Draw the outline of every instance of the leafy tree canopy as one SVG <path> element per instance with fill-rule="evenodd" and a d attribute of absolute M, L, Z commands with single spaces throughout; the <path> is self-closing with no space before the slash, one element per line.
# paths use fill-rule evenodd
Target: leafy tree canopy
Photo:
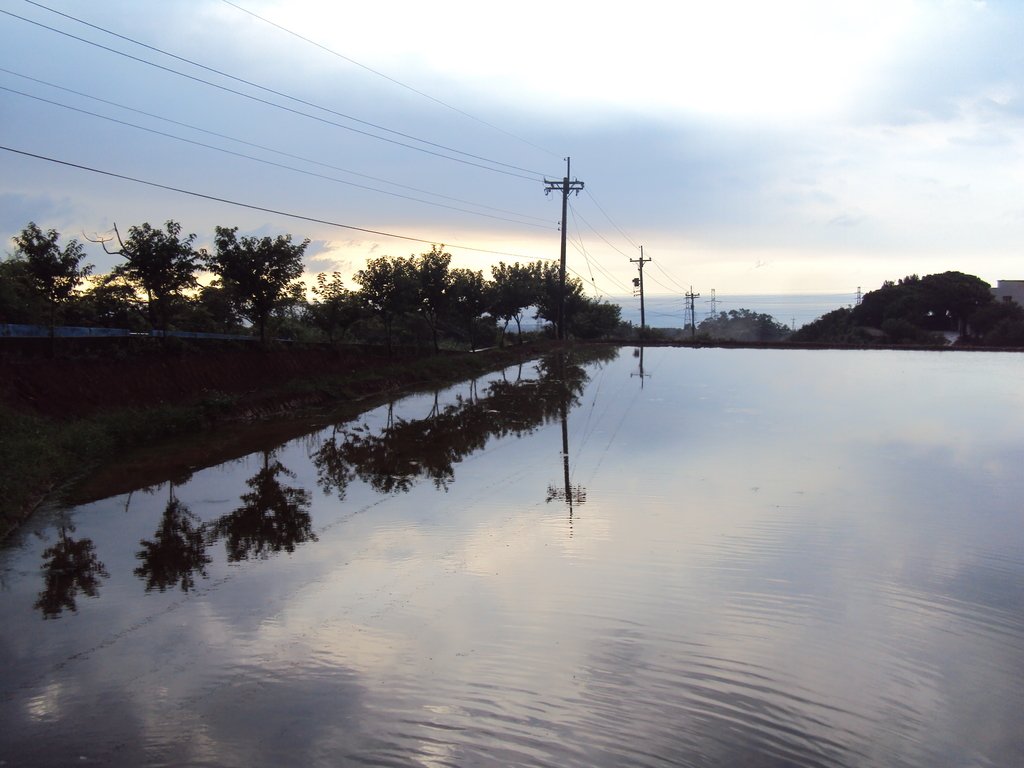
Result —
<path fill-rule="evenodd" d="M 29 285 L 48 302 L 50 310 L 49 324 L 53 329 L 59 308 L 70 300 L 81 283 L 92 272 L 92 265 L 82 265 L 84 247 L 75 239 L 70 240 L 62 250 L 59 245 L 60 234 L 54 229 L 43 232 L 34 222 L 30 222 L 14 239 L 16 254 L 24 258 L 26 265 L 26 275 Z"/>
<path fill-rule="evenodd" d="M 196 271 L 199 265 L 200 254 L 192 247 L 196 234 L 181 236 L 181 224 L 169 219 L 165 225 L 165 229 L 153 228 L 148 222 L 130 227 L 127 240 L 121 241 L 117 232 L 120 248 L 117 253 L 125 258 L 125 263 L 116 267 L 115 271 L 146 294 L 150 322 L 153 328 L 166 329 L 171 318 L 173 301 L 180 296 L 183 291 L 197 286 Z"/>
<path fill-rule="evenodd" d="M 302 257 L 310 241 L 306 239 L 298 244 L 292 244 L 291 235 L 280 235 L 275 238 L 237 237 L 237 228 L 217 227 L 215 236 L 216 252 L 212 254 L 203 253 L 206 267 L 221 279 L 224 288 L 236 302 L 242 314 L 258 327 L 261 341 L 266 342 L 266 330 L 268 318 L 285 295 L 290 284 L 303 274 Z"/>

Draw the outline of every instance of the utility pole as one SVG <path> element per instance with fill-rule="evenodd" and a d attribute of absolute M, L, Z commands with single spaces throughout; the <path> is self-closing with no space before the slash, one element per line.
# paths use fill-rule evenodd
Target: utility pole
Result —
<path fill-rule="evenodd" d="M 693 293 L 692 287 L 691 285 L 689 292 L 685 294 L 685 296 L 690 314 L 691 334 L 691 338 L 695 339 L 696 330 L 695 321 L 695 299 L 699 297 L 700 293 Z"/>
<path fill-rule="evenodd" d="M 645 259 L 643 255 L 643 247 L 641 244 L 640 249 L 640 259 L 630 259 L 630 263 L 638 263 L 639 274 L 639 278 L 634 280 L 634 285 L 639 288 L 640 300 L 640 308 L 641 334 L 643 334 L 645 327 L 645 313 L 644 296 L 643 273 L 644 262 L 651 262 L 650 258 Z"/>
<path fill-rule="evenodd" d="M 710 298 L 707 302 L 710 306 L 708 317 L 713 319 L 717 318 L 717 306 L 716 289 L 712 289 Z"/>
<path fill-rule="evenodd" d="M 560 190 L 562 195 L 561 237 L 559 286 L 559 303 L 557 311 L 557 338 L 563 341 L 565 337 L 565 302 L 567 223 L 567 201 L 570 192 L 574 191 L 578 194 L 584 187 L 584 182 L 575 180 L 570 181 L 570 158 L 566 157 L 567 168 L 565 177 L 560 181 L 544 179 L 545 189 L 545 194 L 549 194 L 551 191 Z"/>

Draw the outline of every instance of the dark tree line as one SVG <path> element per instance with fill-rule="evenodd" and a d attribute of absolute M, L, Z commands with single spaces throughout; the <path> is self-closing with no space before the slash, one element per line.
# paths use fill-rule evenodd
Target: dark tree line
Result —
<path fill-rule="evenodd" d="M 1024 346 L 1024 308 L 1013 302 L 999 302 L 994 299 L 989 284 L 977 277 L 954 271 L 920 277 L 912 275 L 897 281 L 886 281 L 879 289 L 866 293 L 857 306 L 837 309 L 803 327 L 791 337 L 792 341 L 864 344 L 942 344 L 947 333 L 957 333 L 960 344 L 991 346 Z"/>
<path fill-rule="evenodd" d="M 523 320 L 528 313 L 552 326 L 557 321 L 559 298 L 558 267 L 552 262 L 492 266 L 491 275 L 451 265 L 451 254 L 436 244 L 429 252 L 405 257 L 383 256 L 369 259 L 348 288 L 338 272 L 316 275 L 308 286 L 304 280 L 303 257 L 310 240 L 294 243 L 291 236 L 243 237 L 234 228 L 216 227 L 213 252 L 195 246 L 196 234 L 185 234 L 180 224 L 170 219 L 161 229 L 147 223 L 130 227 L 125 238 L 115 226 L 113 237 L 99 241 L 107 253 L 124 259 L 107 274 L 93 276 L 82 244 L 73 239 L 62 247 L 56 230 L 43 231 L 32 222 L 13 240 L 15 251 L 0 263 L 0 323 L 41 324 L 53 329 L 57 325 L 125 328 L 134 332 L 174 330 L 225 333 L 255 332 L 264 342 L 274 335 L 303 341 L 345 341 L 428 344 L 438 351 L 443 344 L 474 347 L 502 342 L 512 323 L 521 342 Z M 566 332 L 580 338 L 596 338 L 612 333 L 620 324 L 619 306 L 585 296 L 581 280 L 570 276 L 565 282 Z"/>
<path fill-rule="evenodd" d="M 758 313 L 748 309 L 738 309 L 719 313 L 703 320 L 697 325 L 696 330 L 701 337 L 719 340 L 729 340 L 743 342 L 771 342 L 785 340 L 791 333 L 791 329 L 779 322 L 771 315 L 766 313 Z"/>

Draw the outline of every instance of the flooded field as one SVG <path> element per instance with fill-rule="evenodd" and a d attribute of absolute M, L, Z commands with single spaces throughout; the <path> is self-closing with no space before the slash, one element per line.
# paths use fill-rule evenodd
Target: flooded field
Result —
<path fill-rule="evenodd" d="M 1024 766 L 1024 358 L 1017 354 L 627 348 L 539 361 L 435 393 L 419 394 L 215 465 L 178 469 L 107 498 L 40 514 L 0 552 L 0 765 L 266 766 Z"/>

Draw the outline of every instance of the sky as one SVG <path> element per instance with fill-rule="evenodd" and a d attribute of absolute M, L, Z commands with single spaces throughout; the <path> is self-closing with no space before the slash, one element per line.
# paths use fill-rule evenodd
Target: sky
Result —
<path fill-rule="evenodd" d="M 584 189 L 569 197 L 567 267 L 599 298 L 629 295 L 642 247 L 647 295 L 818 293 L 852 296 L 906 275 L 960 270 L 989 281 L 1024 278 L 1024 3 L 964 0 L 635 2 L 605 9 L 583 2 L 493 4 L 451 0 L 355 4 L 298 0 L 94 0 L 0 0 L 0 255 L 13 253 L 12 238 L 30 221 L 79 241 L 107 239 L 135 224 L 177 221 L 211 250 L 215 226 L 238 227 L 240 235 L 308 237 L 307 271 L 339 271 L 347 280 L 373 256 L 411 256 L 443 243 L 456 265 L 489 271 L 495 263 L 559 258 L 561 193 L 544 191 L 569 173 Z M 88 260 L 104 273 L 120 260 L 88 242 Z"/>

